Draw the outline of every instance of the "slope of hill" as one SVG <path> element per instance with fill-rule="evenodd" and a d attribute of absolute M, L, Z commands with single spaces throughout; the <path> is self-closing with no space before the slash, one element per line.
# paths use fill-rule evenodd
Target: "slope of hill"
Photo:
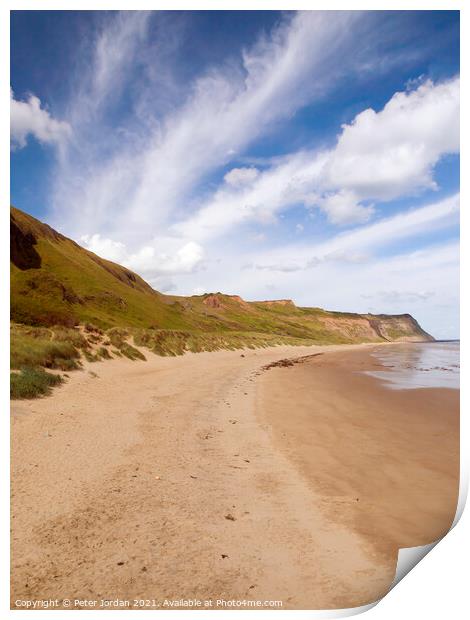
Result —
<path fill-rule="evenodd" d="M 119 265 L 100 258 L 31 216 L 11 207 L 10 225 L 11 235 L 11 315 L 13 321 L 34 325 L 51 325 L 58 324 L 72 326 L 82 322 L 91 321 L 103 327 L 122 325 L 146 327 L 156 324 L 162 327 L 183 328 L 188 326 L 181 308 L 154 290 L 138 275 Z"/>
<path fill-rule="evenodd" d="M 154 290 L 139 276 L 126 268 L 101 258 L 24 212 L 11 207 L 11 281 L 12 367 L 42 367 L 69 369 L 78 366 L 81 354 L 91 360 L 123 354 L 134 359 L 145 357 L 134 345 L 146 347 L 157 353 L 174 355 L 189 350 L 193 351 L 262 346 L 277 344 L 311 344 L 398 341 L 429 341 L 433 338 L 421 329 L 411 315 L 376 315 L 332 312 L 317 308 L 297 307 L 290 299 L 247 302 L 237 295 L 216 293 L 187 297 L 164 295 Z"/>

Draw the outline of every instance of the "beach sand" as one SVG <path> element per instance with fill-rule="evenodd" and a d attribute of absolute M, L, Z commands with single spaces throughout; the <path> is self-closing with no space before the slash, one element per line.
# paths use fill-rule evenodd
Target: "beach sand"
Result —
<path fill-rule="evenodd" d="M 317 356 L 305 363 L 282 369 L 274 368 L 260 380 L 260 405 L 257 409 L 260 419 L 269 423 L 276 446 L 294 462 L 316 492 L 322 494 L 325 513 L 360 534 L 387 563 L 391 573 L 395 571 L 398 548 L 425 545 L 442 537 L 450 529 L 457 505 L 459 474 L 459 391 L 450 389 L 391 390 L 375 379 L 359 371 L 381 368 L 369 352 L 357 351 Z M 295 394 L 295 406 L 291 407 L 291 394 Z"/>
<path fill-rule="evenodd" d="M 282 601 L 282 609 L 321 609 L 359 606 L 376 600 L 386 593 L 395 574 L 397 546 L 422 545 L 444 534 L 453 519 L 458 491 L 458 392 L 447 390 L 415 390 L 401 393 L 384 389 L 377 380 L 353 371 L 374 366 L 367 346 L 344 347 L 277 347 L 272 349 L 193 354 L 165 359 L 147 353 L 147 363 L 122 360 L 92 364 L 75 374 L 50 397 L 34 401 L 15 401 L 12 405 L 12 608 L 18 599 L 62 599 L 95 601 L 93 609 L 101 609 L 101 600 L 141 600 L 170 609 L 163 601 L 186 599 L 213 600 L 212 609 L 234 608 L 217 600 L 260 601 L 258 608 L 281 607 L 268 601 Z M 275 361 L 318 354 L 300 365 L 262 369 Z"/>

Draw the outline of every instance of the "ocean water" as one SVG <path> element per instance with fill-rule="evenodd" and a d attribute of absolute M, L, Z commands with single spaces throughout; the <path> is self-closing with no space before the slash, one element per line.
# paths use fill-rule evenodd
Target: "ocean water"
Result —
<path fill-rule="evenodd" d="M 439 387 L 444 388 L 459 389 L 460 383 L 460 341 L 440 341 L 428 343 L 406 343 L 388 346 L 375 350 L 372 355 L 384 366 L 385 370 L 373 371 L 367 371 L 366 374 L 381 379 L 388 388 L 395 389 L 409 389 Z"/>

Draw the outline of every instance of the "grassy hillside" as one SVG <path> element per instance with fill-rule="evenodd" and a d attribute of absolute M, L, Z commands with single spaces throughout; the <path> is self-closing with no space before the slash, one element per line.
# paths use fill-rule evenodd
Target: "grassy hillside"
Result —
<path fill-rule="evenodd" d="M 102 327 L 121 325 L 147 327 L 154 325 L 164 328 L 186 328 L 188 324 L 180 307 L 155 291 L 138 275 L 112 262 L 102 259 L 30 216 L 12 207 L 11 212 L 11 314 L 13 321 L 27 324 L 44 326 L 59 324 L 70 326 L 91 321 Z"/>
<path fill-rule="evenodd" d="M 146 358 L 141 348 L 163 355 L 177 355 L 189 351 L 195 351 L 291 344 L 375 342 L 391 340 L 432 340 L 410 315 L 389 316 L 331 312 L 318 308 L 300 308 L 288 300 L 275 300 L 247 302 L 238 296 L 219 293 L 188 297 L 164 295 L 152 289 L 140 276 L 121 266 L 101 258 L 32 217 L 11 207 L 11 306 L 12 332 L 11 365 L 13 370 L 12 393 L 22 397 L 37 390 L 39 394 L 48 392 L 51 386 L 60 381 L 56 371 L 77 369 L 84 358 L 90 361 L 122 356 L 137 360 Z M 54 375 L 43 369 L 53 369 Z"/>

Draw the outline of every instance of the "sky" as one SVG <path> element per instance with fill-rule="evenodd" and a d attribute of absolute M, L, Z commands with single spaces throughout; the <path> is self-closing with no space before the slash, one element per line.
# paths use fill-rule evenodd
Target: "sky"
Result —
<path fill-rule="evenodd" d="M 163 293 L 189 295 L 220 291 L 253 300 L 290 298 L 298 305 L 365 313 L 410 313 L 438 339 L 459 338 L 459 13 L 454 11 L 305 11 L 124 11 L 14 11 L 11 15 L 11 203 L 47 223 L 99 255 L 131 268 Z"/>

